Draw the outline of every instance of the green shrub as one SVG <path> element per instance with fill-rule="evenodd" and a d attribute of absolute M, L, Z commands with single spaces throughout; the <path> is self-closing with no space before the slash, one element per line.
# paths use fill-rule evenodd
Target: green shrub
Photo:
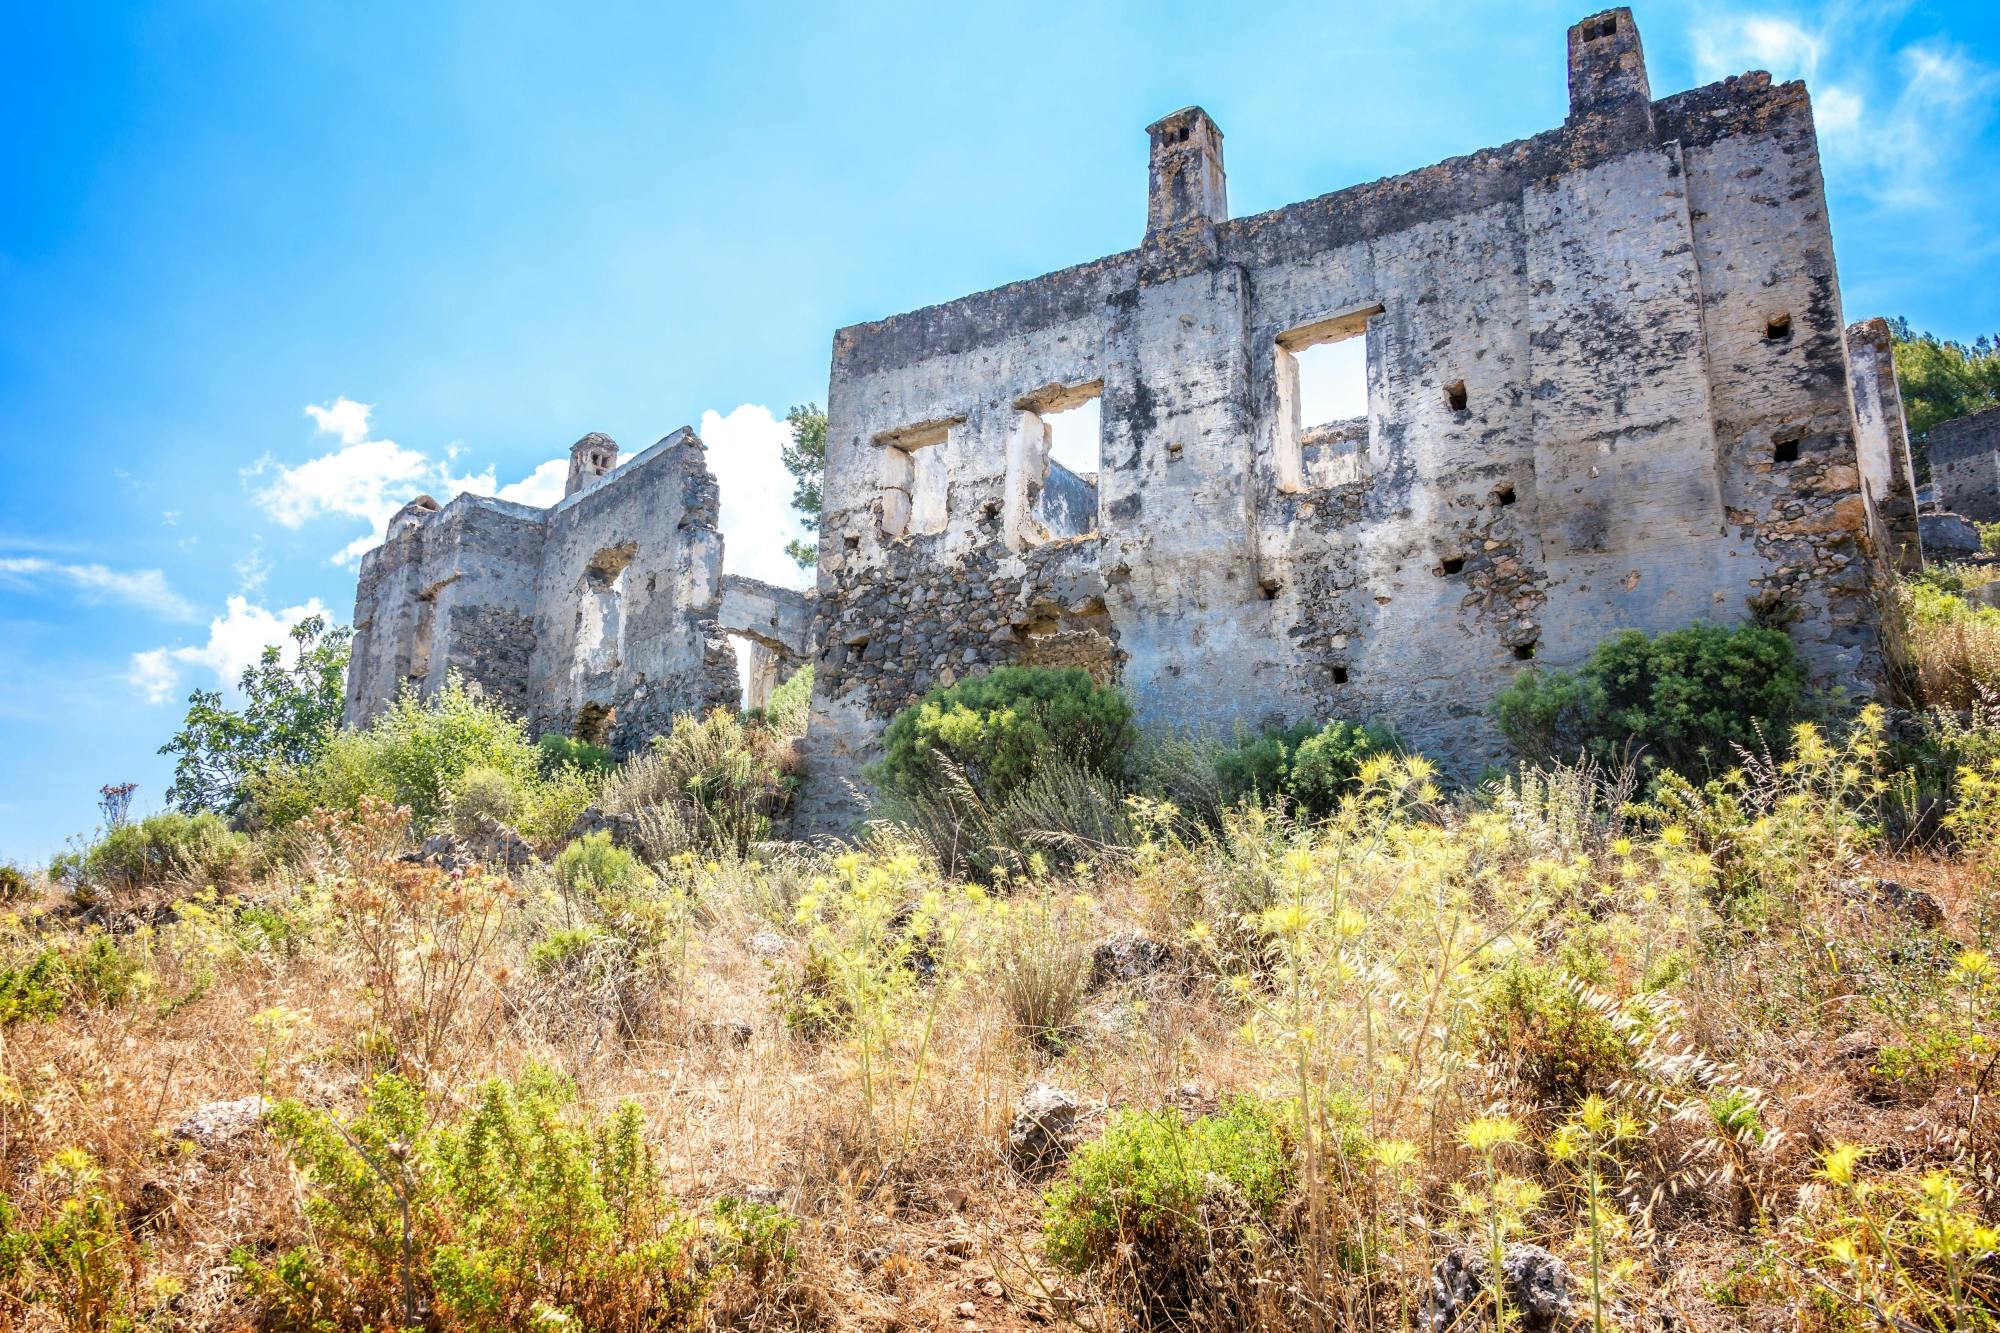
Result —
<path fill-rule="evenodd" d="M 540 737 L 536 744 L 541 775 L 545 778 L 552 777 L 566 768 L 574 768 L 590 774 L 606 775 L 617 768 L 617 761 L 609 748 L 550 732 Z"/>
<path fill-rule="evenodd" d="M 763 721 L 777 736 L 788 739 L 804 736 L 806 730 L 813 678 L 813 666 L 809 662 L 799 668 L 772 692 L 762 712 Z"/>
<path fill-rule="evenodd" d="M 22 1020 L 51 1018 L 61 1011 L 66 998 L 66 974 L 61 953 L 55 949 L 43 949 L 22 966 L 0 968 L 0 1028 Z"/>
<path fill-rule="evenodd" d="M 673 826 L 678 836 L 659 841 L 685 840 L 689 847 L 661 846 L 652 849 L 657 857 L 693 849 L 737 855 L 768 835 L 772 816 L 782 810 L 795 783 L 783 770 L 773 734 L 763 727 L 746 727 L 739 715 L 717 708 L 704 717 L 677 715 L 669 735 L 653 739 L 648 753 L 635 757 L 605 780 L 597 802 L 607 814 L 637 814 L 645 824 L 649 815 L 665 814 L 649 822 Z"/>
<path fill-rule="evenodd" d="M 1355 788 L 1362 765 L 1373 756 L 1398 752 L 1400 745 L 1393 731 L 1383 725 L 1332 720 L 1317 728 L 1310 722 L 1268 731 L 1216 753 L 1214 760 L 1217 782 L 1225 803 L 1232 804 L 1245 799 L 1265 800 L 1282 797 L 1306 814 L 1323 814 L 1335 809 L 1341 797 Z"/>
<path fill-rule="evenodd" d="M 1751 750 L 1784 743 L 1788 730 L 1804 711 L 1806 678 L 1790 639 L 1779 630 L 1752 625 L 1726 628 L 1701 623 L 1656 636 L 1630 629 L 1605 640 L 1576 672 L 1530 669 L 1494 700 L 1493 710 L 1503 732 L 1524 756 L 1536 762 L 1573 762 L 1581 753 L 1614 770 L 1633 758 L 1647 768 L 1664 767 L 1699 779 L 1733 767 L 1739 746 Z"/>
<path fill-rule="evenodd" d="M 80 947 L 44 947 L 22 966 L 0 968 L 0 1028 L 19 1021 L 52 1018 L 71 1003 L 111 1007 L 126 1003 L 139 987 L 142 961 L 122 950 L 111 936 L 96 934 Z"/>
<path fill-rule="evenodd" d="M 1241 1098 L 1220 1114 L 1184 1123 L 1178 1111 L 1124 1111 L 1113 1118 L 1101 1138 L 1078 1149 L 1069 1161 L 1066 1177 L 1047 1192 L 1042 1203 L 1045 1252 L 1052 1262 L 1077 1275 L 1098 1270 L 1156 1323 L 1172 1323 L 1200 1297 L 1219 1252 L 1241 1245 L 1248 1230 L 1273 1222 L 1293 1180 L 1293 1135 L 1281 1108 Z"/>
<path fill-rule="evenodd" d="M 1968 713 L 2000 696 L 2000 608 L 1979 605 L 1958 594 L 1967 583 L 1961 572 L 1943 570 L 1906 582 L 1900 601 L 1902 616 L 1902 654 L 1905 660 L 1906 691 L 1916 705 Z"/>
<path fill-rule="evenodd" d="M 340 1126 L 325 1112 L 288 1101 L 274 1106 L 269 1122 L 309 1184 L 310 1243 L 268 1263 L 244 1249 L 234 1256 L 279 1327 L 423 1326 L 445 1330 L 552 1327 L 628 1330 L 703 1327 L 728 1288 L 767 1301 L 790 1263 L 793 1222 L 776 1210 L 730 1200 L 705 1213 L 684 1212 L 666 1197 L 638 1107 L 629 1101 L 605 1117 L 579 1102 L 568 1080 L 532 1069 L 517 1082 L 490 1081 L 469 1110 L 440 1125 L 430 1121 L 421 1090 L 393 1074 L 375 1080 L 365 1112 L 352 1125 Z"/>
<path fill-rule="evenodd" d="M 440 693 L 427 699 L 408 688 L 367 730 L 338 732 L 307 766 L 269 765 L 253 784 L 252 802 L 262 821 L 278 824 L 292 823 L 318 809 L 354 811 L 367 796 L 410 808 L 413 831 L 420 836 L 433 832 L 451 813 L 451 795 L 467 775 L 477 769 L 501 774 L 523 792 L 537 781 L 540 753 L 527 737 L 524 722 L 453 673 Z"/>
<path fill-rule="evenodd" d="M 0 905 L 12 904 L 24 901 L 34 895 L 34 885 L 28 874 L 19 867 L 10 863 L 0 863 Z"/>
<path fill-rule="evenodd" d="M 1112 780 L 1123 776 L 1137 735 L 1129 704 L 1118 690 L 1100 686 L 1081 668 L 1005 667 L 933 691 L 897 714 L 884 733 L 884 758 L 869 770 L 869 779 L 888 791 L 910 794 L 945 791 L 950 770 L 958 769 L 986 801 L 1002 800 L 1027 783 L 1043 756 L 1055 755 Z"/>
<path fill-rule="evenodd" d="M 458 777 L 448 795 L 452 830 L 464 837 L 477 832 L 482 820 L 487 818 L 512 827 L 516 823 L 524 803 L 523 784 L 513 775 L 496 768 L 482 766 L 467 770 Z"/>
<path fill-rule="evenodd" d="M 1628 1038 L 1615 1020 L 1617 1010 L 1556 969 L 1517 959 L 1492 975 L 1481 996 L 1475 1026 L 1483 1055 L 1506 1070 L 1542 1103 L 1567 1108 L 1591 1094 L 1606 1092 L 1612 1082 L 1631 1073 L 1636 1055 Z"/>
<path fill-rule="evenodd" d="M 601 779 L 597 774 L 575 767 L 566 766 L 526 790 L 516 823 L 517 830 L 532 843 L 542 847 L 553 846 L 565 837 L 578 818 L 598 797 Z"/>
<path fill-rule="evenodd" d="M 51 877 L 65 879 L 74 886 L 127 890 L 164 885 L 226 885 L 243 880 L 248 870 L 249 840 L 231 829 L 220 815 L 205 811 L 191 816 L 173 810 L 113 828 L 78 856 L 59 859 L 51 868 Z"/>
<path fill-rule="evenodd" d="M 652 883 L 654 878 L 637 856 L 614 842 L 609 831 L 598 831 L 572 842 L 553 860 L 552 869 L 559 884 L 566 890 L 593 901 L 620 899 Z"/>

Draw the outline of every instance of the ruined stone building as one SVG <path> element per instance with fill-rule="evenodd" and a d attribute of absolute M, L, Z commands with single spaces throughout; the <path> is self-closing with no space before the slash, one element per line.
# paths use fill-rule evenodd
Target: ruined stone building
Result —
<path fill-rule="evenodd" d="M 1785 626 L 1818 679 L 1866 696 L 1880 669 L 1879 605 L 1891 567 L 1920 562 L 1909 452 L 1885 326 L 1844 325 L 1810 104 L 1805 87 L 1754 73 L 1655 100 L 1630 11 L 1614 8 L 1568 31 L 1569 118 L 1536 137 L 1246 218 L 1228 216 L 1222 131 L 1196 107 L 1152 125 L 1146 221 L 1138 248 L 960 300 L 840 330 L 834 338 L 816 602 L 724 577 L 714 484 L 692 433 L 679 431 L 621 468 L 603 436 L 578 442 L 568 497 L 546 512 L 474 497 L 407 508 L 363 567 L 348 718 L 363 722 L 407 681 L 429 691 L 454 667 L 520 707 L 536 725 L 634 744 L 681 710 L 736 698 L 723 635 L 750 633 L 769 656 L 810 651 L 816 664 L 801 826 L 835 829 L 856 812 L 852 788 L 890 716 L 928 689 L 1004 663 L 1074 663 L 1123 686 L 1148 727 L 1215 731 L 1329 717 L 1381 719 L 1463 775 L 1502 755 L 1489 702 L 1532 664 L 1574 665 L 1613 630 L 1757 619 Z M 1096 459 L 1051 458 L 1062 413 L 1097 406 Z M 1321 363 L 1345 359 L 1352 407 L 1324 420 Z"/>
<path fill-rule="evenodd" d="M 729 634 L 750 643 L 750 705 L 762 704 L 782 660 L 798 658 L 807 648 L 811 611 L 806 594 L 724 574 L 717 487 L 699 438 L 683 427 L 620 467 L 618 445 L 603 434 L 589 434 L 572 446 L 565 498 L 546 510 L 466 493 L 443 507 L 422 496 L 392 518 L 385 542 L 362 560 L 345 715 L 349 726 L 365 725 L 405 688 L 434 695 L 454 671 L 527 717 L 533 730 L 579 736 L 626 752 L 669 728 L 674 713 L 743 703 Z"/>
<path fill-rule="evenodd" d="M 1938 508 L 1980 523 L 2000 522 L 2000 408 L 1993 408 L 1973 415 L 1939 424 L 1928 433 L 1926 446 Z"/>
<path fill-rule="evenodd" d="M 1878 601 L 1890 563 L 1918 559 L 1909 457 L 1884 328 L 1843 322 L 1811 108 L 1805 87 L 1754 73 L 1655 100 L 1631 12 L 1614 8 L 1568 31 L 1569 118 L 1539 136 L 1247 218 L 1228 216 L 1222 131 L 1196 107 L 1153 124 L 1146 226 L 1138 249 L 836 334 L 830 387 L 808 819 L 831 826 L 889 716 L 930 687 L 1003 663 L 1076 663 L 1121 683 L 1147 725 L 1218 730 L 1309 718 L 1381 718 L 1462 773 L 1500 755 L 1488 703 L 1532 663 L 1575 664 L 1612 630 L 1760 619 L 1786 626 L 1818 679 L 1866 694 L 1879 669 Z M 1358 344 L 1365 416 L 1319 422 L 1302 409 L 1302 366 L 1338 343 Z M 1101 413 L 1096 469 L 1051 464 L 1049 418 L 1093 398 Z"/>

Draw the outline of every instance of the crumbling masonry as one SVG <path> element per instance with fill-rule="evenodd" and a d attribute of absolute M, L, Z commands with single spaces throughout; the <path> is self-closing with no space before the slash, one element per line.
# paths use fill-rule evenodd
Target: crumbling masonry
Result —
<path fill-rule="evenodd" d="M 807 821 L 833 827 L 852 810 L 846 794 L 890 715 L 928 688 L 1002 663 L 1074 662 L 1121 683 L 1151 727 L 1232 729 L 1306 718 L 1381 718 L 1464 774 L 1501 755 L 1487 707 L 1531 663 L 1574 664 L 1612 630 L 1762 619 L 1786 626 L 1819 679 L 1865 695 L 1880 672 L 1879 603 L 1889 565 L 1918 559 L 1908 445 L 1880 322 L 1845 330 L 1807 90 L 1755 73 L 1654 101 L 1631 12 L 1615 8 L 1569 30 L 1570 117 L 1537 137 L 1245 219 L 1227 216 L 1221 131 L 1194 107 L 1152 125 L 1147 228 L 1139 249 L 836 334 L 831 382 Z M 1366 418 L 1323 424 L 1301 419 L 1299 365 L 1308 348 L 1350 338 L 1365 344 Z M 1100 469 L 1080 478 L 1049 464 L 1045 415 L 1090 396 L 1101 403 Z"/>
<path fill-rule="evenodd" d="M 1884 325 L 1844 327 L 1810 106 L 1805 89 L 1755 73 L 1654 101 L 1630 11 L 1616 8 L 1569 30 L 1569 119 L 1533 138 L 1249 218 L 1228 218 L 1221 131 L 1195 107 L 1152 125 L 1148 213 L 1140 248 L 961 300 L 839 331 L 834 342 L 816 606 L 724 579 L 713 482 L 685 431 L 618 470 L 609 440 L 580 441 L 571 496 L 546 513 L 474 498 L 407 511 L 363 566 L 349 720 L 363 721 L 406 680 L 429 690 L 453 666 L 522 708 L 538 728 L 603 733 L 628 747 L 679 710 L 734 698 L 722 634 L 754 631 L 771 653 L 811 652 L 816 668 L 800 827 L 838 829 L 858 811 L 854 790 L 890 716 L 928 689 L 1007 662 L 1077 664 L 1124 687 L 1149 727 L 1216 731 L 1312 717 L 1381 718 L 1462 775 L 1501 755 L 1489 701 L 1532 663 L 1574 664 L 1612 630 L 1759 619 L 1786 627 L 1819 680 L 1866 696 L 1881 670 L 1880 606 L 1892 567 L 1920 562 L 1909 454 Z M 1363 349 L 1366 416 L 1319 423 L 1303 370 L 1327 343 Z M 1095 398 L 1100 410 L 1097 467 L 1066 468 L 1050 458 L 1053 416 Z"/>
<path fill-rule="evenodd" d="M 622 753 L 669 729 L 674 713 L 743 703 L 727 635 L 741 635 L 751 643 L 750 704 L 761 703 L 781 664 L 806 653 L 811 600 L 802 593 L 723 574 L 723 541 L 717 525 L 718 491 L 698 437 L 683 427 L 620 467 L 616 442 L 594 433 L 572 445 L 565 499 L 547 510 L 465 494 L 443 507 L 422 496 L 392 518 L 385 543 L 364 557 L 357 596 L 354 649 L 347 682 L 347 725 L 365 725 L 405 687 L 434 695 L 453 671 L 526 716 L 537 734 L 552 731 L 610 745 Z"/>

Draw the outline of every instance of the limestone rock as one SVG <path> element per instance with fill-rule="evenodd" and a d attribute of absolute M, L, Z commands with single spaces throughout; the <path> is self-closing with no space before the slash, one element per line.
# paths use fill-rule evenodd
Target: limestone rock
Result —
<path fill-rule="evenodd" d="M 1516 1243 L 1506 1246 L 1502 1263 L 1502 1285 L 1512 1326 L 1524 1333 L 1554 1333 L 1571 1328 L 1577 1320 L 1570 1299 L 1571 1278 L 1565 1264 L 1548 1250 L 1532 1244 Z M 1489 1282 L 1489 1258 L 1484 1252 L 1467 1246 L 1454 1249 L 1434 1265 L 1424 1326 L 1433 1333 L 1492 1326 L 1491 1304 L 1485 1300 Z"/>
<path fill-rule="evenodd" d="M 1071 1094 L 1053 1085 L 1038 1082 L 1031 1085 L 1018 1101 L 1008 1135 L 1008 1159 L 1019 1171 L 1030 1173 L 1046 1170 L 1060 1164 L 1075 1146 L 1078 1103 Z"/>
<path fill-rule="evenodd" d="M 595 804 L 587 807 L 578 815 L 565 835 L 565 842 L 572 842 L 598 832 L 608 832 L 614 844 L 628 848 L 635 848 L 639 842 L 638 817 L 630 813 L 608 814 Z"/>
<path fill-rule="evenodd" d="M 1173 946 L 1136 931 L 1120 931 L 1104 938 L 1093 948 L 1090 988 L 1095 989 L 1114 984 L 1140 982 L 1175 967 L 1179 954 Z"/>
<path fill-rule="evenodd" d="M 169 1131 L 169 1138 L 175 1141 L 191 1141 L 203 1149 L 212 1150 L 226 1145 L 256 1130 L 266 1112 L 267 1104 L 261 1096 L 253 1096 L 207 1103 L 188 1112 Z"/>

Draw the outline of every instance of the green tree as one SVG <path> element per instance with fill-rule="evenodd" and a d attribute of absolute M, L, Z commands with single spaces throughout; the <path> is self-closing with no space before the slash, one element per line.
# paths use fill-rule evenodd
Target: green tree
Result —
<path fill-rule="evenodd" d="M 266 646 L 257 662 L 244 671 L 238 683 L 245 702 L 241 711 L 226 707 L 219 691 L 193 691 L 183 727 L 158 753 L 177 756 L 174 781 L 166 796 L 177 809 L 190 814 L 203 810 L 235 814 L 248 795 L 250 777 L 274 762 L 290 765 L 307 765 L 322 749 L 341 721 L 352 631 L 346 626 L 330 626 L 325 615 L 312 615 L 291 628 L 291 661 L 281 646 Z"/>
<path fill-rule="evenodd" d="M 2000 342 L 1983 336 L 1969 345 L 1941 339 L 1931 333 L 1914 333 L 1906 319 L 1899 318 L 1891 322 L 1895 363 L 1910 431 L 1919 442 L 1938 424 L 2000 404 Z"/>
<path fill-rule="evenodd" d="M 827 424 L 826 413 L 816 404 L 791 407 L 786 418 L 792 435 L 782 450 L 782 462 L 795 480 L 791 505 L 809 527 L 816 529 L 821 515 Z M 787 544 L 787 553 L 804 569 L 817 564 L 817 543 L 794 540 Z"/>

